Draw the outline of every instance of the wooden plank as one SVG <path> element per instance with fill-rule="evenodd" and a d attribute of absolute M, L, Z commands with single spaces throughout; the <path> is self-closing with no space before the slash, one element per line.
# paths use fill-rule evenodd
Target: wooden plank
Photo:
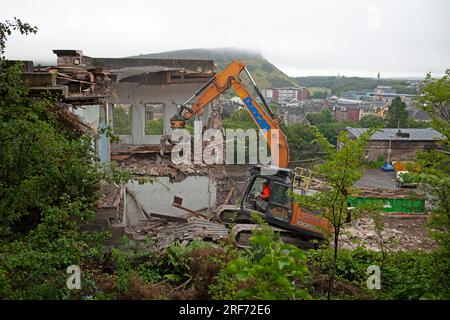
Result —
<path fill-rule="evenodd" d="M 227 196 L 223 204 L 226 205 L 228 204 L 231 198 L 235 191 L 235 189 L 236 188 L 232 187 L 227 195 Z"/>

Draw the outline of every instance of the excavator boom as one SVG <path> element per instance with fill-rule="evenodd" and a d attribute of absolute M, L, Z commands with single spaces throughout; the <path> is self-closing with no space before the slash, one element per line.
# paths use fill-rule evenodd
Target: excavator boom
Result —
<path fill-rule="evenodd" d="M 289 149 L 286 137 L 279 127 L 278 122 L 275 118 L 269 106 L 268 106 L 243 62 L 233 61 L 227 67 L 217 74 L 196 92 L 184 103 L 180 107 L 177 114 L 171 118 L 171 124 L 172 128 L 183 128 L 186 121 L 195 115 L 202 115 L 204 108 L 218 96 L 232 88 L 244 103 L 245 107 L 260 130 L 271 149 L 273 165 L 283 168 L 287 168 L 289 163 Z M 263 103 L 264 107 L 260 105 L 250 93 L 239 77 L 242 71 L 246 72 L 253 84 L 255 90 Z M 189 107 L 186 105 L 196 97 L 198 97 L 196 102 Z M 278 144 L 272 143 L 278 141 Z"/>

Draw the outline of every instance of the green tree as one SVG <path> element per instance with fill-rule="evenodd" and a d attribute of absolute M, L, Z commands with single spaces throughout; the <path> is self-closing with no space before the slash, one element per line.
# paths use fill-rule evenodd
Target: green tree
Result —
<path fill-rule="evenodd" d="M 239 109 L 231 113 L 230 116 L 223 119 L 223 127 L 226 129 L 241 129 L 246 130 L 251 128 L 253 129 L 257 129 L 257 127 L 253 119 L 249 113 L 245 110 L 243 109 Z"/>
<path fill-rule="evenodd" d="M 363 117 L 362 117 L 360 121 L 359 122 L 359 126 L 363 128 L 369 128 L 380 127 L 384 127 L 386 123 L 385 122 L 383 118 L 378 116 L 372 115 L 367 115 Z"/>
<path fill-rule="evenodd" d="M 431 123 L 434 128 L 446 136 L 447 144 L 450 139 L 450 69 L 447 69 L 444 76 L 439 79 L 432 78 L 431 73 L 427 74 L 422 90 L 421 95 L 416 101 L 419 108 L 427 113 L 431 117 L 432 121 Z"/>
<path fill-rule="evenodd" d="M 333 146 L 336 146 L 338 138 L 340 132 L 347 127 L 351 127 L 355 126 L 355 123 L 348 121 L 334 121 L 336 122 L 323 123 L 316 125 L 319 130 L 325 137 Z"/>
<path fill-rule="evenodd" d="M 418 162 L 422 169 L 420 173 L 414 173 L 413 175 L 416 180 L 424 184 L 427 191 L 431 196 L 432 202 L 432 210 L 429 222 L 431 234 L 439 243 L 439 250 L 436 251 L 434 257 L 435 270 L 434 279 L 434 286 L 441 289 L 442 295 L 448 299 L 450 296 L 450 281 L 448 275 L 450 272 L 450 156 L 446 153 L 439 150 L 432 150 L 418 153 Z M 450 134 L 450 69 L 448 69 L 443 77 L 439 79 L 433 79 L 429 73 L 424 83 L 421 96 L 417 100 L 419 107 L 431 117 L 433 127 L 441 133 L 444 137 L 441 145 L 444 150 L 450 150 L 449 142 Z"/>
<path fill-rule="evenodd" d="M 326 99 L 327 97 L 328 92 L 325 90 L 316 90 L 318 91 L 314 91 L 311 96 L 312 99 Z"/>
<path fill-rule="evenodd" d="M 338 140 L 339 150 L 333 152 L 333 148 L 328 147 L 329 155 L 326 161 L 322 164 L 317 165 L 315 169 L 324 179 L 331 189 L 318 192 L 313 195 L 293 195 L 300 206 L 305 206 L 322 212 L 322 216 L 329 221 L 333 229 L 333 235 L 332 235 L 334 247 L 333 267 L 329 277 L 328 290 L 328 299 L 331 299 L 331 289 L 335 276 L 338 257 L 339 237 L 341 229 L 347 218 L 348 197 L 352 194 L 354 183 L 359 180 L 363 173 L 363 156 L 366 144 L 375 130 L 369 129 L 357 139 L 353 140 L 349 139 L 346 132 L 342 131 L 339 135 Z M 352 214 L 352 217 L 359 212 L 355 209 Z"/>
<path fill-rule="evenodd" d="M 257 215 L 252 216 L 259 223 L 259 228 L 253 230 L 250 239 L 250 249 L 239 257 L 230 261 L 221 271 L 218 276 L 217 284 L 209 287 L 214 299 L 263 299 L 267 300 L 306 299 L 310 299 L 309 295 L 301 286 L 304 279 L 308 272 L 306 265 L 306 257 L 303 251 L 296 247 L 290 244 L 284 244 L 274 230 Z"/>
<path fill-rule="evenodd" d="M 390 128 L 404 127 L 408 124 L 407 123 L 409 116 L 408 112 L 406 110 L 406 104 L 402 101 L 401 101 L 400 97 L 396 97 L 391 103 L 389 107 L 387 119 L 387 127 Z"/>
<path fill-rule="evenodd" d="M 316 137 L 318 129 L 314 126 L 298 123 L 300 124 L 295 124 L 286 126 L 286 133 L 289 143 L 290 153 L 292 159 L 302 159 L 305 155 L 309 157 L 323 151 L 320 145 L 316 143 L 315 137 Z"/>
<path fill-rule="evenodd" d="M 318 112 L 308 113 L 306 116 L 307 120 L 313 125 L 317 125 L 325 123 L 331 123 L 336 121 L 334 116 L 331 110 L 330 110 L 326 108 L 321 111 L 322 112 Z"/>
<path fill-rule="evenodd" d="M 68 297 L 69 293 L 65 286 L 67 277 L 66 268 L 73 264 L 80 265 L 83 269 L 85 259 L 97 256 L 101 253 L 101 242 L 98 233 L 81 232 L 79 223 L 93 216 L 96 210 L 100 180 L 103 174 L 95 160 L 96 156 L 90 136 L 72 132 L 58 121 L 54 101 L 45 98 L 34 100 L 28 97 L 29 88 L 23 78 L 19 66 L 6 61 L 4 55 L 7 37 L 16 29 L 22 34 L 35 33 L 37 29 L 17 19 L 0 23 L 0 232 L 0 298 L 9 299 L 51 299 Z"/>

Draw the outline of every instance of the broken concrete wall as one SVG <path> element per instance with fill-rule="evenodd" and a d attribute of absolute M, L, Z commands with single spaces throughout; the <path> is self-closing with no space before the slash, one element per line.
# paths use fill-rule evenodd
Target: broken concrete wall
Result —
<path fill-rule="evenodd" d="M 97 105 L 90 105 L 80 106 L 71 110 L 81 118 L 83 122 L 89 126 L 97 137 L 97 139 L 94 139 L 95 147 L 99 156 L 101 164 L 110 161 L 110 146 L 109 139 L 106 135 L 106 133 L 98 134 L 100 130 L 106 128 L 108 122 L 108 118 L 107 105 L 103 104 Z"/>
<path fill-rule="evenodd" d="M 172 206 L 173 196 L 178 196 L 183 198 L 183 206 L 196 211 L 200 211 L 205 209 L 214 208 L 216 204 L 216 186 L 214 181 L 205 176 L 187 176 L 184 180 L 177 182 L 171 182 L 169 177 L 156 177 L 154 183 L 146 183 L 141 185 L 137 182 L 129 182 L 127 185 L 128 190 L 133 193 L 146 212 L 178 217 L 184 216 L 188 212 Z M 134 212 L 128 206 L 128 217 L 132 223 L 138 221 L 139 212 Z"/>

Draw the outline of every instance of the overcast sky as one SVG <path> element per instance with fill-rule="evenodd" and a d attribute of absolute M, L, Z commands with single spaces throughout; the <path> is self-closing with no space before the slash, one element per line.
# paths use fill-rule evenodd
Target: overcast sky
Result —
<path fill-rule="evenodd" d="M 97 57 L 121 57 L 139 54 L 193 48 L 235 47 L 260 51 L 270 62 L 291 76 L 324 75 L 375 76 L 379 69 L 383 77 L 412 76 L 424 76 L 429 70 L 438 76 L 450 67 L 450 0 L 342 0 L 292 1 L 280 0 L 265 1 L 249 0 L 184 0 L 153 0 L 63 1 L 43 0 L 39 1 L 1 0 L 0 20 L 11 19 L 15 16 L 38 27 L 38 34 L 27 37 L 12 36 L 7 44 L 7 58 L 49 62 L 56 61 L 51 49 L 82 49 L 86 55 Z"/>

